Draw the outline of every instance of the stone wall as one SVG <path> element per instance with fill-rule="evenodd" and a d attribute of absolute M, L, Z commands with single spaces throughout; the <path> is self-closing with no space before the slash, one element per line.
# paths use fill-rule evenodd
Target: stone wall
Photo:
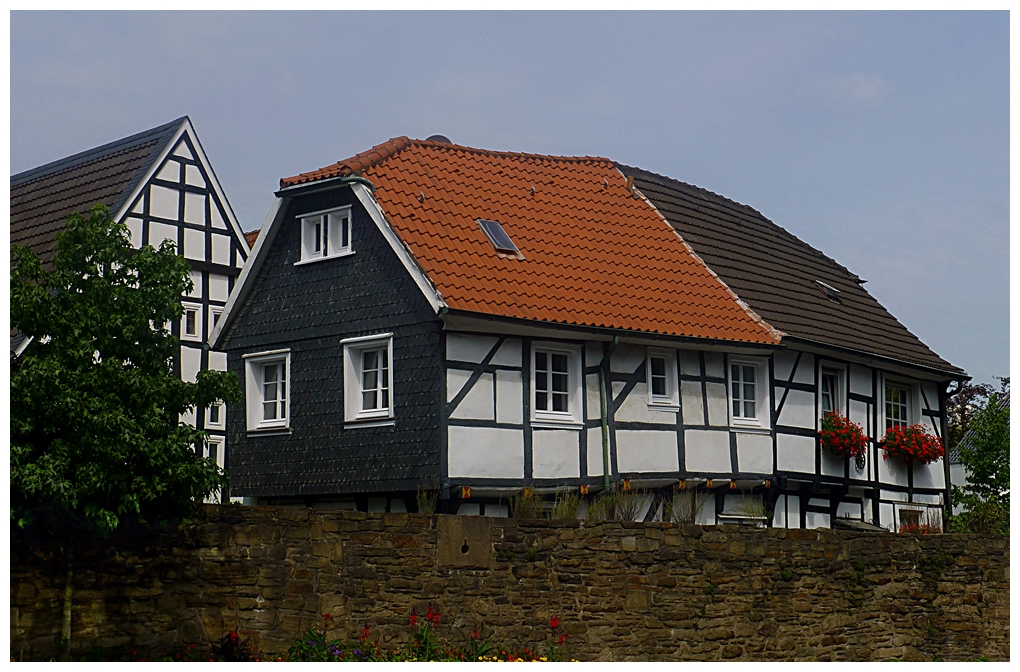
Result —
<path fill-rule="evenodd" d="M 208 506 L 206 521 L 169 531 L 127 529 L 81 556 L 75 584 L 74 649 L 80 653 L 100 645 L 108 656 L 193 644 L 202 650 L 234 628 L 268 654 L 284 652 L 295 637 L 330 613 L 341 635 L 353 636 L 365 624 L 388 645 L 407 639 L 409 611 L 433 605 L 443 613 L 441 632 L 455 641 L 477 627 L 496 641 L 520 647 L 550 642 L 549 618 L 556 614 L 570 637 L 567 654 L 580 660 L 910 660 L 1009 659 L 1009 538 L 954 535 L 922 537 L 858 532 L 681 526 L 671 524 L 528 520 L 347 512 L 297 508 Z M 11 584 L 11 658 L 29 660 L 50 658 L 59 629 L 62 583 L 58 560 L 34 552 L 32 543 L 12 537 Z"/>

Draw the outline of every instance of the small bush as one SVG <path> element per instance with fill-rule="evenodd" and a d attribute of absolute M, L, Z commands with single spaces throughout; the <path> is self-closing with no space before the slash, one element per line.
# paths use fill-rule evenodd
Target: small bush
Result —
<path fill-rule="evenodd" d="M 581 498 L 575 491 L 565 491 L 557 494 L 555 501 L 549 515 L 550 519 L 577 519 L 579 507 L 581 503 Z"/>
<path fill-rule="evenodd" d="M 512 495 L 510 499 L 510 506 L 511 516 L 515 518 L 541 518 L 544 507 L 544 502 L 540 497 L 535 497 L 530 490 L 526 490 Z"/>
<path fill-rule="evenodd" d="M 416 505 L 418 514 L 433 515 L 436 513 L 438 500 L 438 492 L 434 490 L 430 490 L 420 485 L 416 493 Z"/>

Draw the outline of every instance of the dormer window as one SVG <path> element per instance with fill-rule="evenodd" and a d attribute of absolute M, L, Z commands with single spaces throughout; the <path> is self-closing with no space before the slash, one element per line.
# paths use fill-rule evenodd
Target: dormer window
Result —
<path fill-rule="evenodd" d="M 299 217 L 301 229 L 301 258 L 298 264 L 351 254 L 351 210 L 349 206 L 341 209 L 304 214 Z"/>

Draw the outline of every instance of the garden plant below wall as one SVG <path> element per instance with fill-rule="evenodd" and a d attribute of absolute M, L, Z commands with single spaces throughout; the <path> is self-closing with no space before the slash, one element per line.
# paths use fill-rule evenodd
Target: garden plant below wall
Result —
<path fill-rule="evenodd" d="M 838 412 L 827 412 L 823 416 L 819 433 L 823 445 L 844 458 L 854 459 L 857 470 L 864 469 L 868 439 L 861 426 L 851 421 Z"/>
<path fill-rule="evenodd" d="M 945 453 L 942 441 L 928 432 L 927 428 L 920 424 L 916 424 L 905 427 L 895 427 L 888 429 L 880 444 L 885 452 L 884 458 L 892 457 L 915 462 L 926 464 L 942 459 Z"/>

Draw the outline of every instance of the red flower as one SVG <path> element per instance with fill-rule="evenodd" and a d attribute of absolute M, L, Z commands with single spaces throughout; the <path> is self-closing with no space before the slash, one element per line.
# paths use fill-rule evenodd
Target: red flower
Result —
<path fill-rule="evenodd" d="M 440 622 L 440 612 L 436 611 L 433 616 L 433 621 L 432 621 L 435 626 L 438 626 Z"/>
<path fill-rule="evenodd" d="M 410 626 L 414 627 L 415 625 L 416 627 L 417 620 L 417 616 L 416 612 L 412 612 L 410 616 Z"/>
<path fill-rule="evenodd" d="M 327 613 L 323 615 L 324 620 L 328 621 L 332 618 L 330 613 Z"/>
<path fill-rule="evenodd" d="M 474 639 L 478 639 L 479 637 L 479 633 L 476 627 L 472 632 L 472 636 Z"/>
<path fill-rule="evenodd" d="M 557 616 L 553 616 L 550 621 L 549 625 L 551 629 L 556 629 L 559 625 L 559 620 Z"/>
<path fill-rule="evenodd" d="M 369 626 L 366 625 L 361 631 L 360 636 L 361 641 L 365 641 L 369 636 L 370 634 L 370 630 Z"/>
<path fill-rule="evenodd" d="M 558 644 L 562 646 L 563 645 L 564 645 L 567 640 L 570 636 L 566 633 L 562 633 L 559 637 L 558 640 Z"/>
<path fill-rule="evenodd" d="M 228 639 L 230 643 L 236 645 L 239 641 L 239 634 L 235 631 L 230 631 L 228 635 Z"/>

